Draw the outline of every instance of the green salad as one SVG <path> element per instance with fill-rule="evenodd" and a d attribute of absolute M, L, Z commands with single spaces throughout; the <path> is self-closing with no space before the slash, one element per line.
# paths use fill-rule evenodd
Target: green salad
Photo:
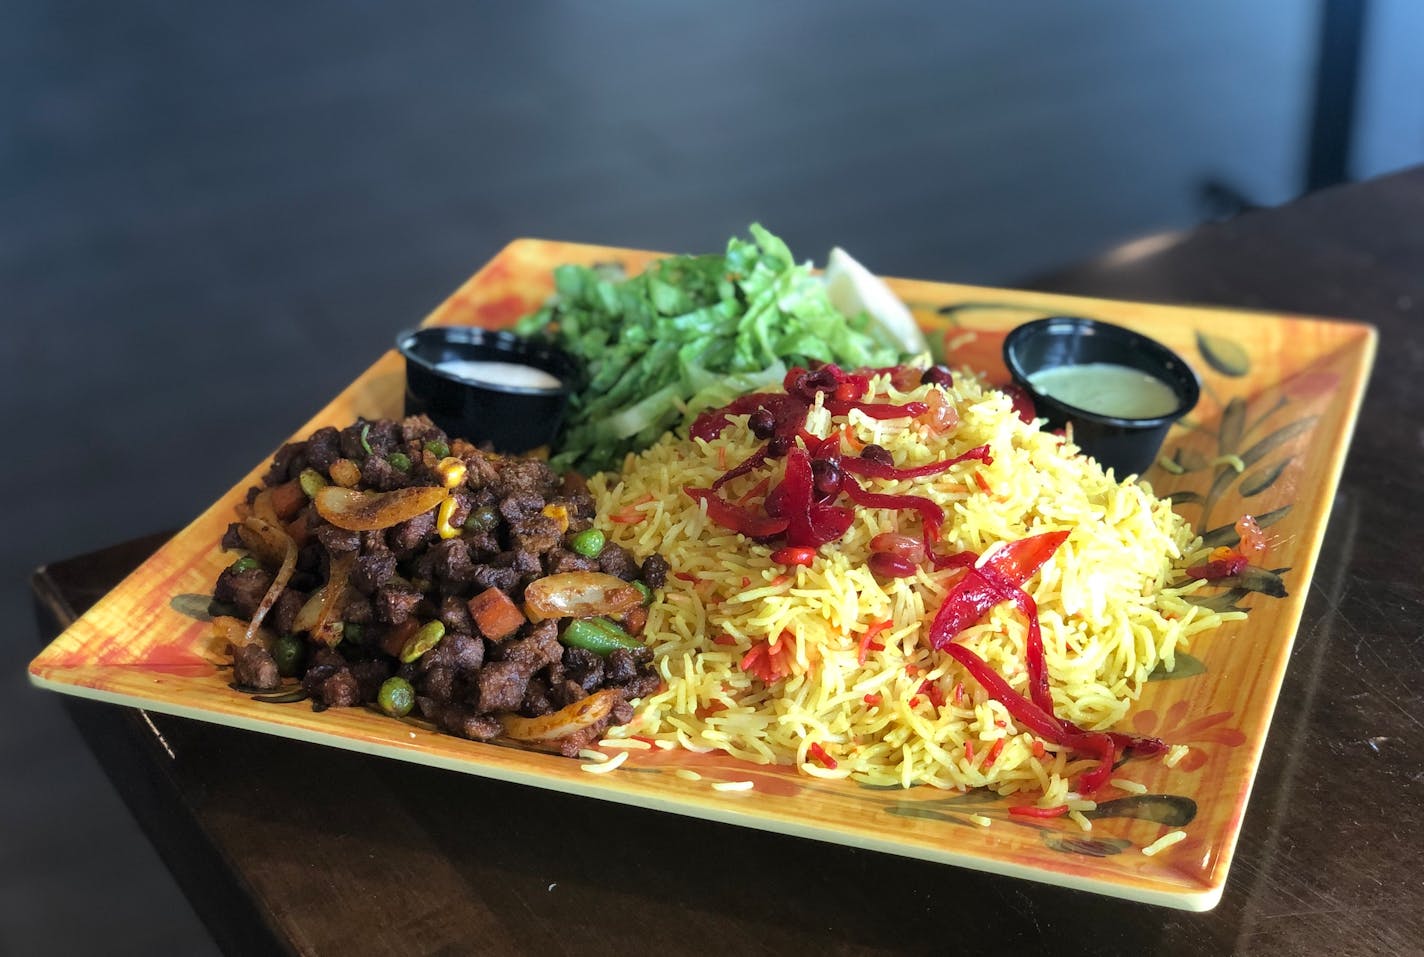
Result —
<path fill-rule="evenodd" d="M 572 399 L 562 440 L 550 464 L 558 470 L 576 469 L 586 474 L 619 467 L 626 453 L 642 450 L 702 410 L 726 404 L 740 394 L 780 385 L 788 367 L 818 361 L 850 368 L 895 364 L 908 352 L 904 334 L 887 328 L 862 309 L 849 316 L 832 306 L 825 283 L 804 264 L 797 264 L 785 243 L 757 224 L 750 226 L 751 241 L 733 237 L 722 255 L 676 256 L 657 261 L 636 277 L 626 279 L 597 268 L 562 266 L 555 271 L 556 295 L 546 308 L 521 320 L 514 329 L 519 335 L 545 337 L 583 362 L 587 375 Z"/>

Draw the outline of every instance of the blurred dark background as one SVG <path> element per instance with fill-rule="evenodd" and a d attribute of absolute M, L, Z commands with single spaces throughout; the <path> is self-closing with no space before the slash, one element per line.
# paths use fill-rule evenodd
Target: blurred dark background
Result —
<path fill-rule="evenodd" d="M 856 5 L 844 3 L 215 4 L 0 2 L 0 304 L 7 334 L 0 369 L 16 444 L 3 475 L 0 601 L 8 619 L 0 677 L 12 707 L 0 733 L 0 953 L 210 953 L 206 934 L 51 697 L 27 689 L 22 666 L 38 650 L 24 580 L 37 564 L 186 522 L 511 238 L 535 236 L 679 251 L 710 251 L 757 218 L 816 260 L 837 243 L 885 274 L 1009 285 L 1125 245 L 1424 159 L 1424 8 L 1407 0 L 1166 4 Z"/>

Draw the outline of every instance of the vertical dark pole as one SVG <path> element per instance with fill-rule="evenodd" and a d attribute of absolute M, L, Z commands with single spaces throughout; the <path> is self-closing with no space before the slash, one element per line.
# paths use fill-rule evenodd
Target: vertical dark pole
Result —
<path fill-rule="evenodd" d="M 1350 153 L 1366 12 L 1367 0 L 1322 0 L 1305 189 L 1311 191 L 1346 181 L 1349 177 Z"/>

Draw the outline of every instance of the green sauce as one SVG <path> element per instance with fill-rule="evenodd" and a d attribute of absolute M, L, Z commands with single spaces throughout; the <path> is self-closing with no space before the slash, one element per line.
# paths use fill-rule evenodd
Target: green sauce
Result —
<path fill-rule="evenodd" d="M 1158 417 L 1175 411 L 1180 403 L 1178 396 L 1167 384 L 1150 375 L 1128 367 L 1106 363 L 1088 363 L 1077 365 L 1066 365 L 1043 370 L 1031 376 L 1029 381 L 1039 392 L 1079 409 L 1103 415 L 1133 419 Z"/>

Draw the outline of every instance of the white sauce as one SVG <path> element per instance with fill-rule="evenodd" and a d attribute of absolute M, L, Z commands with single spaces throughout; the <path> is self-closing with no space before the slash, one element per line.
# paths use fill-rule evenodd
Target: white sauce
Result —
<path fill-rule="evenodd" d="M 1107 363 L 1088 363 L 1050 368 L 1031 375 L 1029 381 L 1039 392 L 1084 411 L 1123 418 L 1154 418 L 1174 412 L 1180 404 L 1178 396 L 1167 384 L 1150 375 L 1129 367 Z"/>
<path fill-rule="evenodd" d="M 506 386 L 553 391 L 561 387 L 561 380 L 544 370 L 520 363 L 500 361 L 470 360 L 448 360 L 438 364 L 437 369 L 445 375 L 478 385 Z"/>

